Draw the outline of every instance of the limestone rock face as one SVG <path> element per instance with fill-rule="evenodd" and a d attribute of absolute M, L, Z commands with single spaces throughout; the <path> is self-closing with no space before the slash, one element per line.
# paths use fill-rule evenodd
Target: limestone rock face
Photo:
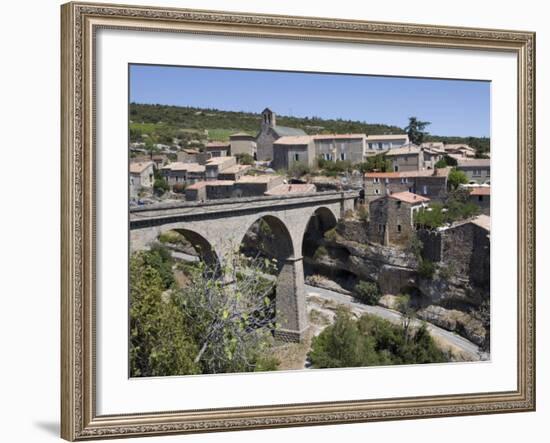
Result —
<path fill-rule="evenodd" d="M 446 309 L 440 306 L 431 305 L 418 311 L 417 316 L 422 319 L 448 330 L 456 332 L 473 342 L 479 345 L 483 345 L 486 335 L 486 331 L 481 321 L 462 311 L 451 309 Z"/>

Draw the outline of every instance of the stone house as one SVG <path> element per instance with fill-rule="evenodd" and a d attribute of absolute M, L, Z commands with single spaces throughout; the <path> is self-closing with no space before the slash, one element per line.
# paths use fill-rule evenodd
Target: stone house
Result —
<path fill-rule="evenodd" d="M 205 179 L 205 173 L 206 169 L 205 166 L 195 163 L 173 162 L 161 168 L 161 173 L 171 188 L 176 184 L 192 184 L 198 181 L 201 181 Z"/>
<path fill-rule="evenodd" d="M 129 170 L 130 192 L 130 198 L 136 198 L 139 196 L 139 192 L 143 189 L 148 190 L 152 189 L 154 182 L 154 163 L 151 161 L 146 161 L 144 162 L 134 162 L 130 163 Z"/>
<path fill-rule="evenodd" d="M 466 174 L 469 183 L 474 184 L 474 183 L 481 184 L 490 184 L 490 159 L 458 159 L 457 169 L 462 171 Z"/>
<path fill-rule="evenodd" d="M 490 215 L 490 208 L 491 188 L 488 186 L 478 186 L 471 188 L 470 195 L 470 202 L 475 204 L 479 206 L 481 210 L 482 214 Z"/>
<path fill-rule="evenodd" d="M 445 144 L 444 149 L 447 154 L 464 158 L 474 158 L 476 154 L 476 150 L 468 145 L 466 144 Z"/>
<path fill-rule="evenodd" d="M 236 165 L 236 158 L 231 156 L 223 156 L 219 157 L 213 157 L 206 162 L 205 167 L 205 180 L 214 180 L 218 179 L 218 175 L 225 170 Z"/>
<path fill-rule="evenodd" d="M 249 134 L 240 132 L 230 135 L 229 139 L 230 143 L 230 149 L 231 155 L 235 156 L 239 154 L 247 154 L 251 156 L 255 159 L 257 159 L 257 147 L 256 138 Z"/>
<path fill-rule="evenodd" d="M 366 155 L 374 155 L 395 149 L 403 146 L 409 144 L 409 139 L 407 134 L 385 134 L 381 135 L 370 135 L 366 136 Z"/>
<path fill-rule="evenodd" d="M 384 196 L 370 202 L 369 205 L 369 220 L 367 229 L 369 241 L 385 245 L 407 246 L 410 240 L 415 231 L 414 222 L 414 214 L 421 209 L 426 207 L 430 199 L 407 191 Z"/>
<path fill-rule="evenodd" d="M 405 191 L 421 195 L 436 201 L 442 201 L 447 197 L 448 179 L 450 168 L 443 168 L 430 170 L 401 172 L 371 172 L 364 175 L 363 185 L 365 202 L 368 203 L 382 196 Z"/>
<path fill-rule="evenodd" d="M 305 136 L 287 136 L 281 137 L 274 142 L 272 150 L 273 154 L 272 168 L 276 170 L 281 169 L 290 169 L 294 163 L 302 163 L 312 167 L 316 164 L 316 155 L 314 142 L 311 136 L 303 135 Z"/>
<path fill-rule="evenodd" d="M 215 157 L 224 157 L 230 155 L 230 144 L 225 142 L 215 141 L 206 143 L 208 144 L 205 147 L 205 152 L 209 154 L 212 158 Z"/>
<path fill-rule="evenodd" d="M 224 169 L 218 173 L 218 180 L 230 180 L 235 181 L 241 178 L 247 171 L 251 169 L 250 165 L 235 164 L 235 165 L 229 167 Z"/>
<path fill-rule="evenodd" d="M 307 134 L 301 129 L 280 126 L 276 124 L 276 114 L 266 107 L 262 113 L 262 120 L 260 130 L 256 137 L 257 151 L 257 159 L 261 161 L 269 161 L 274 160 L 273 143 L 281 137 L 290 136 L 306 136 Z"/>
<path fill-rule="evenodd" d="M 211 156 L 209 153 L 200 151 L 195 149 L 184 149 L 177 153 L 177 161 L 184 163 L 192 163 L 205 164 L 206 162 Z"/>
<path fill-rule="evenodd" d="M 391 167 L 394 172 L 411 171 L 416 171 L 424 169 L 423 164 L 423 154 L 419 146 L 412 145 L 408 145 L 403 147 L 397 148 L 387 152 L 386 157 L 391 163 Z"/>
<path fill-rule="evenodd" d="M 284 183 L 284 177 L 279 175 L 265 175 L 251 176 L 250 175 L 241 177 L 234 185 L 235 189 L 234 197 L 260 196 L 271 190 L 271 189 Z"/>
<path fill-rule="evenodd" d="M 185 197 L 187 201 L 204 201 L 209 200 L 229 198 L 233 197 L 234 189 L 234 181 L 228 180 L 212 180 L 210 181 L 201 181 L 189 186 L 185 190 Z"/>
<path fill-rule="evenodd" d="M 315 145 L 315 156 L 330 161 L 350 161 L 353 163 L 358 163 L 363 162 L 366 154 L 366 138 L 365 134 L 321 134 L 312 137 Z"/>

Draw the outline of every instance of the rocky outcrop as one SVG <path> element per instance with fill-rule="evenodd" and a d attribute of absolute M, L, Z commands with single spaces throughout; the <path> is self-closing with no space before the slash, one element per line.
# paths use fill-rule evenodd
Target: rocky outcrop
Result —
<path fill-rule="evenodd" d="M 390 296 L 382 299 L 391 306 L 394 301 L 390 295 L 409 294 L 411 302 L 418 311 L 419 317 L 446 329 L 454 331 L 480 345 L 485 343 L 486 328 L 482 322 L 472 316 L 484 304 L 488 303 L 489 295 L 487 267 L 486 263 L 478 258 L 479 251 L 467 253 L 469 248 L 474 251 L 473 245 L 478 241 L 477 232 L 472 231 L 471 241 L 463 244 L 457 244 L 446 262 L 444 254 L 435 265 L 435 272 L 430 276 L 422 276 L 418 273 L 419 259 L 414 253 L 404 249 L 384 246 L 368 242 L 364 221 L 353 219 L 340 221 L 335 229 L 317 242 L 323 253 L 305 259 L 313 268 L 315 272 L 332 277 L 341 273 L 348 275 L 347 280 L 354 282 L 362 280 L 377 282 L 382 293 Z M 446 248 L 452 248 L 453 236 L 449 235 L 446 239 Z M 339 284 L 349 290 L 353 289 L 353 285 L 346 286 L 339 280 Z M 483 269 L 479 269 L 478 262 L 482 263 Z"/>
<path fill-rule="evenodd" d="M 480 346 L 484 344 L 486 336 L 486 330 L 482 322 L 471 315 L 462 311 L 451 309 L 446 309 L 440 306 L 432 305 L 420 310 L 416 314 L 419 318 L 443 328 L 455 332 Z"/>

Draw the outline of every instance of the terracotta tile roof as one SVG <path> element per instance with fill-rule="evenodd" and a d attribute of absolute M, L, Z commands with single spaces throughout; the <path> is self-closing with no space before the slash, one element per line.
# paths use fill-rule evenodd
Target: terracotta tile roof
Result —
<path fill-rule="evenodd" d="M 403 192 L 400 192 L 391 194 L 386 197 L 402 201 L 408 203 L 413 204 L 418 203 L 422 203 L 430 201 L 430 199 L 407 191 Z"/>
<path fill-rule="evenodd" d="M 366 138 L 365 134 L 361 134 L 357 133 L 355 134 L 322 134 L 314 135 L 313 138 L 315 140 L 322 140 L 329 139 L 327 140 L 336 139 L 362 139 Z"/>
<path fill-rule="evenodd" d="M 490 167 L 490 159 L 459 159 L 457 160 L 458 164 L 458 167 Z"/>
<path fill-rule="evenodd" d="M 247 175 L 242 177 L 235 183 L 268 183 L 281 177 L 280 175 L 259 175 L 255 176 L 251 175 Z"/>
<path fill-rule="evenodd" d="M 374 178 L 404 178 L 427 177 L 443 177 L 447 176 L 452 168 L 442 168 L 438 169 L 432 169 L 416 171 L 390 172 L 368 172 L 363 176 L 367 179 Z"/>
<path fill-rule="evenodd" d="M 230 156 L 223 156 L 219 157 L 213 157 L 207 160 L 206 163 L 207 166 L 223 164 L 227 162 L 236 161 L 234 157 Z"/>
<path fill-rule="evenodd" d="M 489 196 L 491 191 L 490 186 L 481 186 L 479 187 L 475 187 L 471 190 L 470 195 L 481 196 Z"/>
<path fill-rule="evenodd" d="M 390 156 L 405 155 L 412 154 L 410 155 L 419 154 L 421 149 L 417 146 L 412 145 L 408 145 L 406 146 L 389 150 L 386 154 L 386 156 Z"/>
<path fill-rule="evenodd" d="M 162 168 L 164 170 L 180 171 L 197 172 L 205 172 L 205 166 L 197 163 L 174 162 L 167 165 Z"/>
<path fill-rule="evenodd" d="M 316 192 L 316 188 L 314 184 L 309 183 L 307 184 L 282 184 L 274 187 L 268 191 L 263 194 L 266 195 L 281 195 L 295 193 L 299 194 L 306 193 L 311 193 Z"/>
<path fill-rule="evenodd" d="M 491 219 L 490 216 L 484 215 L 483 214 L 478 216 L 470 222 L 490 232 Z"/>
<path fill-rule="evenodd" d="M 311 136 L 303 135 L 298 135 L 294 136 L 284 136 L 277 139 L 274 143 L 274 145 L 306 145 L 310 143 L 312 139 Z"/>
<path fill-rule="evenodd" d="M 391 140 L 408 138 L 408 134 L 386 134 L 376 135 L 372 134 L 374 135 L 367 135 L 366 137 L 367 141 L 380 140 Z"/>
<path fill-rule="evenodd" d="M 147 162 L 136 162 L 130 163 L 129 169 L 131 173 L 135 174 L 139 174 L 149 167 L 150 166 L 154 165 L 154 163 L 150 161 L 145 161 Z"/>
<path fill-rule="evenodd" d="M 200 181 L 193 184 L 187 187 L 186 189 L 192 190 L 196 190 L 201 189 L 207 186 L 232 186 L 235 182 L 231 180 L 212 180 L 210 181 Z"/>

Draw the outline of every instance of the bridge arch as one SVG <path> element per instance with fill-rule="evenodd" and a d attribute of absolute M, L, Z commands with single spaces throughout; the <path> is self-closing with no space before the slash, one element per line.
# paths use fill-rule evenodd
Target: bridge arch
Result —
<path fill-rule="evenodd" d="M 302 237 L 302 255 L 309 257 L 313 256 L 319 243 L 323 238 L 325 233 L 335 227 L 337 223 L 337 217 L 331 209 L 324 207 L 318 207 L 311 215 L 304 229 Z"/>
<path fill-rule="evenodd" d="M 208 266 L 215 267 L 219 264 L 219 258 L 213 248 L 211 243 L 202 235 L 195 231 L 187 228 L 177 227 L 170 229 L 176 232 L 183 236 L 191 245 L 201 260 L 205 262 Z"/>
<path fill-rule="evenodd" d="M 275 258 L 278 272 L 275 290 L 275 304 L 276 326 L 275 335 L 280 339 L 295 341 L 300 341 L 303 337 L 307 328 L 307 320 L 305 302 L 305 293 L 302 257 L 296 255 L 293 238 L 293 232 L 279 217 L 272 215 L 262 215 L 254 220 L 249 226 L 247 233 L 253 228 L 257 231 L 265 230 L 265 232 L 257 232 L 255 237 L 256 243 L 255 247 L 262 253 L 271 258 Z M 246 240 L 247 234 L 242 236 L 241 244 Z"/>

